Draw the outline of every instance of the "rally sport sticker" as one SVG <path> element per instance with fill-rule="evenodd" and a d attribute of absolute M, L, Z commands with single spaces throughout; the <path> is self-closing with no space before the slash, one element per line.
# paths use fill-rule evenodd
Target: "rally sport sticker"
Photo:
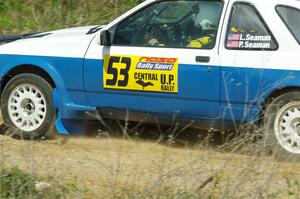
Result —
<path fill-rule="evenodd" d="M 103 81 L 105 89 L 129 90 L 140 91 L 158 92 L 169 93 L 178 93 L 178 59 L 176 58 L 151 57 L 147 56 L 134 56 L 113 55 L 109 56 L 105 56 L 104 61 L 104 70 Z"/>

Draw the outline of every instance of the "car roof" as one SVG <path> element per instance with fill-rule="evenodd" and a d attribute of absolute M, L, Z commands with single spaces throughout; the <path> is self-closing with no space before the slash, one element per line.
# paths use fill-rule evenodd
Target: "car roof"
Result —
<path fill-rule="evenodd" d="M 267 6 L 284 5 L 294 7 L 300 9 L 300 0 L 264 0 L 266 1 L 258 0 L 242 0 L 240 1 L 245 1 L 247 2 L 257 4 L 255 5 L 264 4 L 266 6 Z M 232 0 L 226 0 L 227 2 L 230 1 L 234 1 Z"/>
<path fill-rule="evenodd" d="M 298 8 L 299 10 L 300 8 L 300 0 L 263 0 L 265 1 L 259 0 L 240 0 L 240 1 L 245 2 L 252 3 L 256 5 L 260 5 L 261 4 L 264 8 L 269 6 L 280 5 L 286 5 Z M 152 3 L 161 1 L 163 0 L 146 0 L 137 6 L 133 8 L 129 11 L 120 16 L 107 25 L 104 29 L 106 29 L 106 30 L 110 28 L 121 20 L 131 15 L 132 13 L 137 11 L 147 5 Z M 233 1 L 237 1 L 239 0 L 220 0 L 218 1 L 222 1 L 226 4 Z"/>
<path fill-rule="evenodd" d="M 270 5 L 278 4 L 282 4 L 286 5 L 293 6 L 300 8 L 300 0 L 265 0 L 264 3 L 270 3 Z M 256 3 L 262 2 L 262 0 L 240 0 L 243 1 L 251 3 L 251 2 Z M 155 2 L 160 1 L 162 0 L 147 0 L 144 2 Z M 222 1 L 225 3 L 227 3 L 234 0 L 219 0 Z"/>
<path fill-rule="evenodd" d="M 146 0 L 146 2 L 155 2 L 160 1 L 162 0 Z M 220 1 L 227 2 L 231 0 L 229 0 L 218 0 Z"/>

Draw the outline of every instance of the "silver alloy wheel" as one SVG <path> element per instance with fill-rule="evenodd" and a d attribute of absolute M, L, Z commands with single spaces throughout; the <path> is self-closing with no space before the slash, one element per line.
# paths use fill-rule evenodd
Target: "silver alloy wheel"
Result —
<path fill-rule="evenodd" d="M 300 154 L 300 102 L 291 102 L 281 108 L 276 116 L 274 124 L 274 132 L 276 136 L 277 140 L 282 147 L 289 152 L 296 154 Z"/>
<path fill-rule="evenodd" d="M 8 113 L 13 124 L 21 130 L 27 132 L 35 131 L 42 125 L 46 117 L 47 107 L 45 97 L 41 91 L 36 87 L 30 84 L 23 84 L 16 87 L 11 93 L 9 97 L 8 104 Z"/>

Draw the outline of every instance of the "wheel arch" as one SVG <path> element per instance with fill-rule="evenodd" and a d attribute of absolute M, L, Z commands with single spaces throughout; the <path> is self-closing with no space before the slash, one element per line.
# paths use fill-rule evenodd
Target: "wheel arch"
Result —
<path fill-rule="evenodd" d="M 300 92 L 300 86 L 288 86 L 280 88 L 274 90 L 271 92 L 267 94 L 265 98 L 261 104 L 261 110 L 259 122 L 261 122 L 263 119 L 263 117 L 268 105 L 276 98 L 286 93 L 296 91 Z"/>
<path fill-rule="evenodd" d="M 266 106 L 272 101 L 276 98 L 283 94 L 287 93 L 288 92 L 299 91 L 300 93 L 300 86 L 288 86 L 286 87 L 280 88 L 275 90 L 268 94 L 264 101 L 263 105 Z"/>
<path fill-rule="evenodd" d="M 11 69 L 2 77 L 1 84 L 1 95 L 3 90 L 9 81 L 16 76 L 21 74 L 28 73 L 37 75 L 41 77 L 47 81 L 53 88 L 56 88 L 56 85 L 53 79 L 49 74 L 47 71 L 36 65 L 29 64 L 25 64 L 23 65 L 19 65 Z"/>

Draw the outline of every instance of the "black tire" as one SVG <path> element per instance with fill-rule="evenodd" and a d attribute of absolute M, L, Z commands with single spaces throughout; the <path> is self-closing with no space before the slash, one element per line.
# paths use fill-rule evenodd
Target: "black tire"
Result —
<path fill-rule="evenodd" d="M 283 94 L 278 97 L 274 99 L 267 105 L 266 110 L 264 115 L 263 126 L 264 133 L 263 139 L 263 143 L 264 147 L 267 151 L 272 153 L 274 156 L 285 159 L 292 159 L 296 158 L 298 161 L 300 158 L 300 154 L 298 153 L 294 153 L 285 148 L 280 142 L 280 138 L 278 138 L 278 134 L 276 137 L 276 125 L 278 125 L 276 118 L 280 118 L 280 115 L 282 115 L 284 108 L 290 104 L 299 102 L 300 105 L 300 91 L 292 91 Z M 300 121 L 300 116 L 298 117 L 299 121 Z M 299 134 L 299 140 L 300 138 L 300 132 Z M 296 107 L 300 109 L 300 107 Z M 289 142 L 284 142 L 287 143 Z"/>
<path fill-rule="evenodd" d="M 2 116 L 6 127 L 5 134 L 20 139 L 29 139 L 34 140 L 48 138 L 49 135 L 53 136 L 54 123 L 56 116 L 56 111 L 53 105 L 53 89 L 49 83 L 38 75 L 31 74 L 25 73 L 16 76 L 9 81 L 5 87 L 2 94 L 1 98 Z M 40 121 L 33 119 L 31 120 L 35 122 L 36 129 L 25 131 L 17 126 L 11 118 L 15 116 L 10 116 L 8 104 L 10 97 L 15 90 L 17 88 L 22 85 L 26 85 L 31 86 L 39 91 L 32 91 L 33 95 L 36 93 L 36 95 L 31 98 L 35 99 L 40 96 L 44 97 L 39 101 L 45 108 L 40 110 L 44 111 L 42 116 L 38 116 L 42 119 Z M 18 114 L 18 118 L 21 118 L 20 121 L 30 118 L 30 114 L 25 111 L 29 110 L 34 113 L 36 112 L 35 108 L 36 109 L 34 101 L 30 101 L 30 96 L 26 104 L 30 103 L 29 108 L 25 110 L 25 104 L 23 108 L 16 108 L 17 107 L 22 107 L 22 102 L 17 102 L 17 100 L 13 103 L 17 103 L 15 109 L 18 110 L 18 113 L 22 110 L 24 113 L 29 114 L 28 117 L 24 117 L 23 114 Z M 29 122 L 26 121 L 25 124 L 34 125 L 31 121 Z M 28 98 L 19 98 L 23 101 Z M 29 90 L 23 89 L 22 93 Z"/>

